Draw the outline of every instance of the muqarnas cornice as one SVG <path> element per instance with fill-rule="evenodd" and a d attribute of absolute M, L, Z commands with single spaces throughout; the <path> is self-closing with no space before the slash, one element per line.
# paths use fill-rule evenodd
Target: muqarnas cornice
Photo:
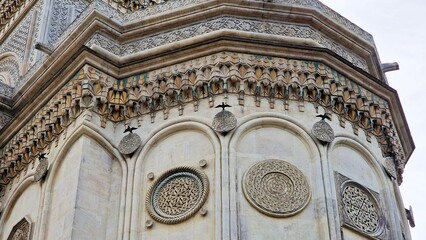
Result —
<path fill-rule="evenodd" d="M 397 164 L 398 182 L 402 183 L 402 173 L 406 162 L 404 149 L 401 144 L 392 117 L 390 105 L 387 101 L 325 64 L 320 62 L 226 52 L 219 53 L 142 73 L 134 76 L 118 80 L 88 65 L 85 66 L 33 116 L 31 120 L 3 147 L 0 162 L 1 184 L 7 184 L 33 160 L 33 156 L 50 145 L 85 109 L 100 115 L 100 125 L 105 128 L 107 121 L 127 123 L 133 119 L 140 120 L 143 115 L 151 116 L 151 122 L 155 121 L 155 115 L 163 113 L 164 120 L 168 119 L 168 113 L 171 108 L 177 108 L 180 116 L 184 113 L 183 109 L 192 107 L 194 111 L 198 110 L 200 100 L 207 99 L 210 107 L 215 107 L 215 97 L 224 94 L 235 94 L 242 106 L 247 99 L 254 101 L 259 108 L 261 99 L 267 99 L 272 109 L 278 101 L 284 105 L 284 109 L 289 110 L 289 101 L 297 101 L 299 111 L 303 111 L 305 103 L 311 103 L 325 111 L 336 114 L 343 128 L 346 122 L 351 124 L 356 135 L 360 129 L 364 131 L 368 141 L 375 135 L 384 156 L 393 156 Z"/>

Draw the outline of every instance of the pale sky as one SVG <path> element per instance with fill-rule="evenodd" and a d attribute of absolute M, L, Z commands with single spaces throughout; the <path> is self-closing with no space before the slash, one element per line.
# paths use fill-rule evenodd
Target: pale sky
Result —
<path fill-rule="evenodd" d="M 320 0 L 325 4 L 373 35 L 382 63 L 389 62 L 399 62 L 400 71 L 390 72 L 386 74 L 391 87 L 397 90 L 415 143 L 416 148 L 405 169 L 403 182 L 400 189 L 407 209 L 412 204 L 416 227 L 411 229 L 411 235 L 414 240 L 426 239 L 426 159 L 426 147 L 426 74 L 422 72 L 426 69 L 426 0 L 359 0 L 355 1 L 333 0 Z"/>

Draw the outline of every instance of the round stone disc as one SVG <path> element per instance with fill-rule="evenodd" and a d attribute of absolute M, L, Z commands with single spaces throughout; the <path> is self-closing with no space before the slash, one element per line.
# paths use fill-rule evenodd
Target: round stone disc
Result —
<path fill-rule="evenodd" d="M 396 171 L 394 162 L 392 158 L 389 157 L 385 159 L 384 163 L 384 167 L 385 169 L 388 173 L 390 175 L 394 178 L 396 179 L 397 177 L 397 173 Z"/>
<path fill-rule="evenodd" d="M 230 112 L 225 110 L 222 110 L 222 111 L 215 115 L 214 119 L 213 120 L 212 126 L 214 130 L 221 133 L 225 133 L 230 131 L 235 128 L 237 124 L 237 120 L 235 116 Z"/>
<path fill-rule="evenodd" d="M 48 161 L 46 160 L 41 160 L 38 166 L 37 165 L 36 171 L 34 175 L 34 181 L 37 182 L 41 180 L 45 175 L 47 173 L 48 167 Z"/>
<path fill-rule="evenodd" d="M 128 155 L 133 153 L 140 147 L 142 143 L 141 139 L 138 134 L 132 133 L 130 133 L 123 137 L 123 138 L 120 142 L 118 148 L 120 152 L 120 153 Z"/>
<path fill-rule="evenodd" d="M 330 125 L 326 122 L 324 120 L 320 120 L 314 124 L 312 130 L 312 134 L 320 141 L 329 143 L 333 141 L 335 137 L 334 136 L 334 132 Z"/>

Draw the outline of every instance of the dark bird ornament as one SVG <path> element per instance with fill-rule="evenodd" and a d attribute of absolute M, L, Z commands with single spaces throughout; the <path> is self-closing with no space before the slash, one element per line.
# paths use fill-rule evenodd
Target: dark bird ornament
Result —
<path fill-rule="evenodd" d="M 44 159 L 45 159 L 45 157 L 46 153 L 41 153 L 37 155 L 39 160 Z"/>
<path fill-rule="evenodd" d="M 331 118 L 327 115 L 329 114 L 326 113 L 322 114 L 316 115 L 316 117 L 320 117 L 321 119 L 322 120 L 327 119 L 331 121 Z"/>
<path fill-rule="evenodd" d="M 132 132 L 138 128 L 132 127 L 130 127 L 130 125 L 125 129 L 124 133 L 129 132 L 130 133 L 134 133 Z"/>
<path fill-rule="evenodd" d="M 226 110 L 224 109 L 228 107 L 233 107 L 229 105 L 224 103 L 223 101 L 221 104 L 215 107 L 216 108 L 222 108 L 222 110 Z"/>

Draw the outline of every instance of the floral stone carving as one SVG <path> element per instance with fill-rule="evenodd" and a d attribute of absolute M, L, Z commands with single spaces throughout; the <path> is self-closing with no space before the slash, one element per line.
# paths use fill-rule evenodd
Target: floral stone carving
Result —
<path fill-rule="evenodd" d="M 342 175 L 337 174 L 341 185 L 339 203 L 340 206 L 343 224 L 365 235 L 378 238 L 383 239 L 384 235 L 384 224 L 382 211 L 378 202 L 378 194 L 349 179 Z"/>
<path fill-rule="evenodd" d="M 142 143 L 141 138 L 136 134 L 134 133 L 130 133 L 123 137 L 123 138 L 120 142 L 118 147 L 119 151 L 123 154 L 131 154 L 134 152 L 140 147 Z"/>
<path fill-rule="evenodd" d="M 397 178 L 397 174 L 393 158 L 389 157 L 387 158 L 386 158 L 383 165 L 386 171 L 391 177 L 396 179 Z"/>
<path fill-rule="evenodd" d="M 150 216 L 156 221 L 167 224 L 175 224 L 186 220 L 198 212 L 206 200 L 208 195 L 209 186 L 208 178 L 203 172 L 191 167 L 178 167 L 170 170 L 161 175 L 153 184 L 147 192 L 146 203 L 147 210 Z"/>
<path fill-rule="evenodd" d="M 330 125 L 324 120 L 320 120 L 314 124 L 312 129 L 312 133 L 316 138 L 322 142 L 329 143 L 333 141 L 335 137 L 334 134 L 334 132 Z"/>
<path fill-rule="evenodd" d="M 243 177 L 243 187 L 244 195 L 251 205 L 264 214 L 274 217 L 285 217 L 293 215 L 303 210 L 308 203 L 311 197 L 311 192 L 306 178 L 302 172 L 294 166 L 285 161 L 279 160 L 265 160 L 254 165 L 247 170 Z"/>

